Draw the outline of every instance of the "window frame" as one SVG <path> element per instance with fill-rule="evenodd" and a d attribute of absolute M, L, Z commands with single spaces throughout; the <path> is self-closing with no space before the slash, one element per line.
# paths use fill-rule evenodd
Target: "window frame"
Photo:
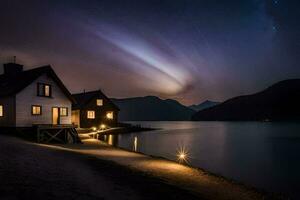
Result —
<path fill-rule="evenodd" d="M 99 98 L 97 98 L 96 101 L 96 105 L 100 107 L 104 105 L 104 103 L 103 99 Z M 100 104 L 99 106 L 98 101 L 102 103 Z"/>
<path fill-rule="evenodd" d="M 51 85 L 45 84 L 44 83 L 43 88 L 44 96 L 47 97 L 51 97 L 52 93 L 51 95 L 52 92 L 51 91 Z M 48 90 L 46 90 L 47 87 Z"/>
<path fill-rule="evenodd" d="M 114 118 L 114 111 L 107 111 L 106 114 L 106 118 L 110 120 L 113 120 Z M 108 117 L 109 113 L 113 114 L 112 115 L 112 117 Z"/>
<path fill-rule="evenodd" d="M 61 107 L 59 108 L 60 112 L 59 110 L 60 116 L 61 117 L 67 117 L 69 113 L 68 111 L 68 107 Z M 64 115 L 62 115 L 61 111 L 63 110 L 61 109 L 66 109 L 66 114 Z"/>
<path fill-rule="evenodd" d="M 42 115 L 42 106 L 40 105 L 31 105 L 31 115 L 34 116 L 38 116 Z M 38 114 L 34 114 L 33 111 L 34 106 L 35 107 L 39 107 L 40 109 L 40 113 Z"/>
<path fill-rule="evenodd" d="M 41 97 L 45 97 L 50 98 L 52 97 L 52 86 L 51 84 L 43 83 L 37 83 L 37 96 Z M 46 86 L 49 86 L 49 95 L 46 95 Z M 42 91 L 39 90 L 42 88 Z"/>
<path fill-rule="evenodd" d="M 87 110 L 87 119 L 95 119 L 96 117 L 96 115 L 95 110 Z M 89 112 L 92 112 L 93 113 L 93 117 L 91 117 L 89 116 Z"/>
<path fill-rule="evenodd" d="M 4 108 L 3 104 L 0 104 L 0 117 L 4 117 Z"/>

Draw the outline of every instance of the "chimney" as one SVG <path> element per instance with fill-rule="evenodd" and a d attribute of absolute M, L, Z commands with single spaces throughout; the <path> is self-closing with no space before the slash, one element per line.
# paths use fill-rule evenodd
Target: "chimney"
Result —
<path fill-rule="evenodd" d="M 23 65 L 18 64 L 14 63 L 8 63 L 3 65 L 4 67 L 4 74 L 9 76 L 13 76 L 18 74 L 19 73 L 23 71 Z"/>

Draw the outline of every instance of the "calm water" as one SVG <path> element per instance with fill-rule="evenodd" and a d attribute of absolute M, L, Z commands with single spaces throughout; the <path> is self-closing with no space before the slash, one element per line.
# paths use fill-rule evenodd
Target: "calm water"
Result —
<path fill-rule="evenodd" d="M 295 199 L 300 199 L 300 123 L 271 123 L 249 122 L 130 122 L 136 124 L 140 124 L 145 127 L 161 128 L 161 130 L 113 136 L 105 136 L 104 140 L 113 145 L 151 155 L 159 156 L 174 160 L 177 159 L 176 153 L 179 147 L 183 146 L 189 151 L 189 162 L 192 166 L 199 167 L 214 173 L 272 192 L 288 194 Z"/>

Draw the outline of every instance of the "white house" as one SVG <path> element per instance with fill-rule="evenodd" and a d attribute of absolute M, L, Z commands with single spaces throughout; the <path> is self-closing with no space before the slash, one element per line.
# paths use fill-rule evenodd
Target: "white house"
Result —
<path fill-rule="evenodd" d="M 24 71 L 22 65 L 13 63 L 4 64 L 4 74 L 0 75 L 0 127 L 31 127 L 35 125 L 71 125 L 71 114 L 72 104 L 74 101 L 71 94 L 50 66 L 46 66 Z"/>

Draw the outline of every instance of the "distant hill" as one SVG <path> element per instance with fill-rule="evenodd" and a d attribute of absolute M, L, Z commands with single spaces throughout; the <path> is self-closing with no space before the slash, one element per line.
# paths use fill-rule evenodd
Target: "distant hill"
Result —
<path fill-rule="evenodd" d="M 189 108 L 194 109 L 192 110 L 198 111 L 211 107 L 215 106 L 221 103 L 219 102 L 209 101 L 207 100 L 197 105 L 194 104 L 194 105 L 189 106 Z"/>
<path fill-rule="evenodd" d="M 300 120 L 300 79 L 292 79 L 290 80 L 286 80 L 275 84 L 261 92 L 255 94 L 236 97 L 228 100 L 220 104 L 210 108 L 205 109 L 194 114 L 191 120 L 204 121 L 214 121 L 218 120 L 223 121 L 246 120 L 252 121 L 279 120 Z"/>
<path fill-rule="evenodd" d="M 121 99 L 111 99 L 120 109 L 119 118 L 120 121 L 171 121 L 190 120 L 192 115 L 195 111 L 185 106 L 174 100 L 169 99 L 163 100 L 157 97 L 153 96 L 148 96 L 144 97 L 140 97 Z"/>

